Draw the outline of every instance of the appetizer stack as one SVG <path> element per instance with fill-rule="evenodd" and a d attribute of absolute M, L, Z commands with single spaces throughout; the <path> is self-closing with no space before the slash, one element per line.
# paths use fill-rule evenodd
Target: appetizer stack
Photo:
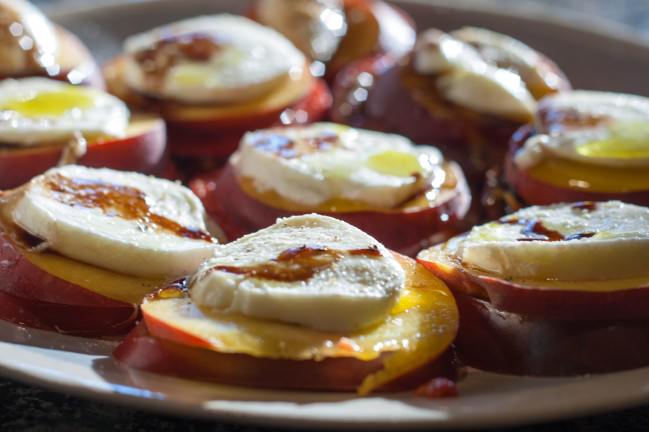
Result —
<path fill-rule="evenodd" d="M 574 375 L 609 372 L 649 365 L 649 207 L 649 100 L 641 96 L 574 90 L 555 62 L 522 42 L 491 30 L 469 27 L 447 33 L 431 28 L 416 36 L 413 21 L 402 11 L 380 0 L 257 0 L 245 16 L 217 15 L 189 18 L 128 37 L 122 54 L 105 64 L 102 78 L 82 43 L 23 0 L 3 0 L 0 51 L 4 58 L 0 97 L 0 318 L 18 325 L 80 336 L 122 338 L 113 355 L 122 367 L 224 384 L 283 389 L 372 392 L 414 389 L 428 397 L 453 396 L 463 367 L 520 375 Z"/>

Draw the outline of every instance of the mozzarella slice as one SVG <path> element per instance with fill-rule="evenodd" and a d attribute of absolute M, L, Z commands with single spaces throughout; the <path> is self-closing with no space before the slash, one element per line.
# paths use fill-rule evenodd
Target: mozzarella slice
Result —
<path fill-rule="evenodd" d="M 124 274 L 151 277 L 165 276 L 173 278 L 192 273 L 202 261 L 211 256 L 215 246 L 213 238 L 206 232 L 204 210 L 198 198 L 188 189 L 176 183 L 139 174 L 70 165 L 52 169 L 35 178 L 22 189 L 17 191 L 18 196 L 9 214 L 14 223 L 32 235 L 42 239 L 47 248 L 73 259 Z"/>
<path fill-rule="evenodd" d="M 205 262 L 190 282 L 190 294 L 193 301 L 200 307 L 223 312 L 238 313 L 248 316 L 297 324 L 325 331 L 354 331 L 379 322 L 388 314 L 404 285 L 404 271 L 389 251 L 374 239 L 351 225 L 333 218 L 317 215 L 305 215 L 281 219 L 274 225 L 228 244 L 216 248 L 214 257 Z"/>
<path fill-rule="evenodd" d="M 346 19 L 341 0 L 293 0 L 289 1 L 283 0 L 262 0 L 255 3 L 256 19 L 263 24 L 275 29 L 284 35 L 297 47 L 309 57 L 314 60 L 327 61 L 335 54 L 341 40 L 347 31 Z"/>
<path fill-rule="evenodd" d="M 512 119 L 523 122 L 531 120 L 536 104 L 521 78 L 513 72 L 495 67 L 485 63 L 469 69 L 455 70 L 451 73 L 438 79 L 438 86 L 444 95 L 451 101 L 459 105 L 467 107 L 479 112 Z"/>
<path fill-rule="evenodd" d="M 531 120 L 535 107 L 535 101 L 520 76 L 513 72 L 486 61 L 473 46 L 439 30 L 431 29 L 419 35 L 414 54 L 414 68 L 418 73 L 440 75 L 437 79 L 438 88 L 446 98 L 457 104 L 480 112 L 523 121 Z"/>
<path fill-rule="evenodd" d="M 594 165 L 619 167 L 632 166 L 649 166 L 649 98 L 634 95 L 589 91 L 574 91 L 559 94 L 543 99 L 536 121 L 539 133 L 529 138 L 515 156 L 515 163 L 522 169 L 528 169 L 548 158 L 556 157 Z"/>
<path fill-rule="evenodd" d="M 230 160 L 238 175 L 252 179 L 256 188 L 261 191 L 272 190 L 293 202 L 308 206 L 315 206 L 334 199 L 346 199 L 360 201 L 368 205 L 386 208 L 397 206 L 432 183 L 441 185 L 445 177 L 442 167 L 443 158 L 436 148 L 428 146 L 416 146 L 409 140 L 401 136 L 358 129 L 331 123 L 318 123 L 307 126 L 269 129 L 248 133 L 243 137 L 238 153 Z"/>
<path fill-rule="evenodd" d="M 451 32 L 452 36 L 464 42 L 476 46 L 481 55 L 487 62 L 504 68 L 511 67 L 524 79 L 530 88 L 545 88 L 549 90 L 560 88 L 563 78 L 559 76 L 544 57 L 534 49 L 520 41 L 507 35 L 482 28 L 472 27 L 465 27 Z"/>
<path fill-rule="evenodd" d="M 28 146 L 59 142 L 71 138 L 80 133 L 86 137 L 101 136 L 120 137 L 125 135 L 129 120 L 129 111 L 124 103 L 115 97 L 99 90 L 71 85 L 50 79 L 34 77 L 35 78 L 9 79 L 0 82 L 0 143 L 17 146 Z"/>
<path fill-rule="evenodd" d="M 413 61 L 415 70 L 419 73 L 424 74 L 438 74 L 452 71 L 454 69 L 470 69 L 476 64 L 483 64 L 484 60 L 480 56 L 479 52 L 472 46 L 457 39 L 451 35 L 436 29 L 428 29 L 420 35 L 416 42 Z"/>
<path fill-rule="evenodd" d="M 2 16 L 3 36 L 0 46 L 0 75 L 25 75 L 32 73 L 45 72 L 56 75 L 59 71 L 57 61 L 59 46 L 57 34 L 52 24 L 39 9 L 27 1 L 23 0 L 0 0 L 0 16 Z"/>
<path fill-rule="evenodd" d="M 244 17 L 224 14 L 192 18 L 167 25 L 128 38 L 125 43 L 127 58 L 125 63 L 124 78 L 129 86 L 140 92 L 158 97 L 174 99 L 190 103 L 231 103 L 249 100 L 267 93 L 284 80 L 300 76 L 305 66 L 305 59 L 302 53 L 283 36 L 274 30 L 260 25 Z"/>
<path fill-rule="evenodd" d="M 589 280 L 618 279 L 649 275 L 647 260 L 649 252 L 649 208 L 627 204 L 616 201 L 597 203 L 582 203 L 532 207 L 521 210 L 500 220 L 473 228 L 458 248 L 458 257 L 465 266 L 497 275 L 502 278 L 523 278 L 541 280 Z"/>

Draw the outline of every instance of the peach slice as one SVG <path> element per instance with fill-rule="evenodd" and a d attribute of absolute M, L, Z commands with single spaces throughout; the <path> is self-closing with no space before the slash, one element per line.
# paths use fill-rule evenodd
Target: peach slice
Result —
<path fill-rule="evenodd" d="M 261 320 L 237 315 L 219 314 L 199 309 L 178 287 L 167 288 L 148 298 L 142 306 L 144 320 L 113 353 L 118 361 L 133 368 L 230 384 L 259 387 L 338 391 L 358 390 L 362 393 L 378 390 L 392 390 L 412 388 L 434 377 L 454 377 L 450 349 L 458 324 L 458 316 L 453 299 L 443 283 L 428 273 L 411 259 L 397 256 L 406 273 L 406 289 L 383 324 L 348 335 L 321 332 L 302 327 Z"/>

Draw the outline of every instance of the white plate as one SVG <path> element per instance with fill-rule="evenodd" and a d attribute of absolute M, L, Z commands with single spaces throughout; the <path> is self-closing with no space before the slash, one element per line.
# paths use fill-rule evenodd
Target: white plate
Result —
<path fill-rule="evenodd" d="M 648 402 L 649 398 L 649 368 L 613 374 L 569 379 L 533 379 L 474 372 L 460 385 L 461 398 L 445 400 L 425 400 L 406 394 L 360 398 L 350 394 L 333 394 L 266 391 L 205 384 L 126 370 L 116 365 L 109 356 L 114 343 L 77 338 L 21 328 L 0 321 L 0 373 L 5 376 L 48 387 L 55 390 L 129 406 L 161 412 L 255 424 L 292 427 L 378 429 L 435 428 L 472 428 L 514 425 L 603 412 Z M 573 17 L 550 21 L 545 13 L 535 13 L 533 18 L 490 10 L 469 10 L 454 3 L 427 5 L 412 2 L 401 2 L 417 19 L 421 27 L 432 25 L 450 29 L 465 24 L 482 25 L 511 33 L 540 48 L 558 61 L 578 86 L 642 93 L 649 92 L 645 84 L 649 71 L 649 48 L 617 30 L 603 27 L 581 20 L 579 28 L 570 27 L 564 21 Z M 96 53 L 105 59 L 116 52 L 119 40 L 128 34 L 181 17 L 217 11 L 241 11 L 243 6 L 239 1 L 154 0 L 113 7 L 91 8 L 57 14 L 57 20 L 79 33 Z"/>
<path fill-rule="evenodd" d="M 201 383 L 129 370 L 116 365 L 109 356 L 115 343 L 53 334 L 0 322 L 0 374 L 60 391 L 133 407 L 161 412 L 269 426 L 321 428 L 386 429 L 479 428 L 523 424 L 612 410 L 644 402 L 649 399 L 649 368 L 619 373 L 580 378 L 560 379 L 522 378 L 474 371 L 461 383 L 459 399 L 429 400 L 415 397 L 408 393 L 360 398 L 350 394 L 266 391 Z"/>

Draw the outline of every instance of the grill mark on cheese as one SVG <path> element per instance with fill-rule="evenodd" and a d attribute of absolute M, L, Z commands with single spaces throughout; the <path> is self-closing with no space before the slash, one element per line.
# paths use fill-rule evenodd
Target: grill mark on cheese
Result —
<path fill-rule="evenodd" d="M 548 107 L 540 109 L 539 115 L 545 130 L 550 133 L 575 129 L 592 128 L 608 123 L 611 119 L 605 115 L 597 115 L 590 113 L 583 113 L 573 108 L 551 108 Z"/>
<path fill-rule="evenodd" d="M 73 207 L 100 208 L 106 215 L 119 217 L 129 220 L 135 220 L 143 224 L 146 228 L 151 227 L 158 228 L 184 238 L 213 242 L 212 236 L 208 233 L 197 228 L 185 227 L 177 222 L 152 212 L 147 202 L 145 193 L 136 188 L 127 186 L 108 183 L 97 180 L 74 178 L 69 178 L 59 174 L 54 174 L 44 179 L 44 186 L 51 191 L 54 199 L 66 205 Z"/>
<path fill-rule="evenodd" d="M 317 273 L 328 268 L 346 256 L 365 256 L 373 258 L 381 257 L 381 253 L 377 246 L 373 245 L 366 248 L 347 250 L 336 250 L 321 246 L 313 246 L 303 245 L 298 247 L 288 249 L 282 252 L 275 258 L 267 262 L 251 266 L 241 266 L 219 265 L 212 267 L 209 271 L 220 271 L 257 278 L 285 282 L 294 282 L 308 280 Z"/>
<path fill-rule="evenodd" d="M 558 241 L 569 241 L 592 237 L 597 233 L 591 232 L 584 232 L 571 234 L 567 236 L 555 230 L 553 230 L 545 226 L 542 221 L 531 219 L 533 220 L 525 219 L 514 218 L 510 219 L 502 219 L 498 222 L 503 224 L 522 225 L 521 233 L 524 237 L 516 239 L 519 241 L 547 241 L 551 242 Z M 579 205 L 584 205 L 586 209 L 590 209 L 592 203 L 585 202 L 576 204 L 573 208 L 580 209 Z"/>
<path fill-rule="evenodd" d="M 278 134 L 270 134 L 264 135 L 257 139 L 254 144 L 256 148 L 269 153 L 274 154 L 282 158 L 290 159 L 324 150 L 330 149 L 339 145 L 339 137 L 336 133 L 324 131 L 315 136 L 292 140 L 285 136 Z"/>
<path fill-rule="evenodd" d="M 184 60 L 188 60 L 192 62 L 206 62 L 216 53 L 222 48 L 222 44 L 218 42 L 211 36 L 199 33 L 192 33 L 163 38 L 149 48 L 140 51 L 134 54 L 134 58 L 141 68 L 146 74 L 148 79 L 157 86 L 160 86 L 172 67 Z"/>

